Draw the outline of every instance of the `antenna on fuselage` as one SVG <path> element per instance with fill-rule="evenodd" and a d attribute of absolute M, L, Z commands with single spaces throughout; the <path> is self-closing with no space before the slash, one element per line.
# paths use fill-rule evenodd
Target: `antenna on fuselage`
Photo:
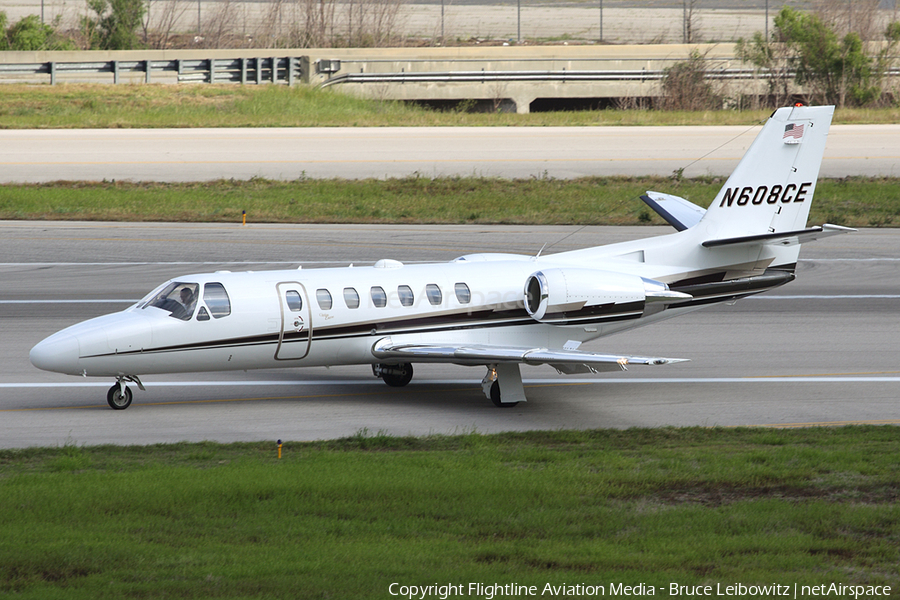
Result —
<path fill-rule="evenodd" d="M 546 242 L 539 252 L 537 253 L 536 258 L 540 256 L 542 252 L 546 249 L 551 248 L 572 236 L 578 233 L 590 225 L 586 224 L 572 232 L 560 239 L 554 242 L 548 246 Z"/>

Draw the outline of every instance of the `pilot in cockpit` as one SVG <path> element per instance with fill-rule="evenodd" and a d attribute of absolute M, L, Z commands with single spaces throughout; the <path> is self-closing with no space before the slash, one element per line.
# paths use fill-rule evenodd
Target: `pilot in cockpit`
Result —
<path fill-rule="evenodd" d="M 192 314 L 195 306 L 195 300 L 194 295 L 191 289 L 186 287 L 181 289 L 180 294 L 180 299 L 181 303 L 184 307 L 185 312 L 188 316 Z"/>

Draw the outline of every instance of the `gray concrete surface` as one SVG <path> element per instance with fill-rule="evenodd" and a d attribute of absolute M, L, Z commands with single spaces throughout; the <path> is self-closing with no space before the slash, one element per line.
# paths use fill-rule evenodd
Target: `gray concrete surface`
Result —
<path fill-rule="evenodd" d="M 43 337 L 74 322 L 121 308 L 170 276 L 225 268 L 234 270 L 369 263 L 383 256 L 408 261 L 445 260 L 467 251 L 506 251 L 532 253 L 576 230 L 572 227 L 221 225 L 3 222 L 0 231 L 0 447 L 102 443 L 139 444 L 185 440 L 312 440 L 351 435 L 364 428 L 398 435 L 540 429 L 680 425 L 800 425 L 857 422 L 900 424 L 900 281 L 895 275 L 900 258 L 900 231 L 868 230 L 804 246 L 798 280 L 765 296 L 707 310 L 590 344 L 596 350 L 692 358 L 690 363 L 589 377 L 562 378 L 548 367 L 523 369 L 530 402 L 508 410 L 497 410 L 480 392 L 481 368 L 421 366 L 411 386 L 397 391 L 372 378 L 368 366 L 146 377 L 147 392 L 136 391 L 135 403 L 127 411 L 111 411 L 103 400 L 110 383 L 40 372 L 28 363 L 27 350 Z M 552 251 L 667 233 L 668 228 L 617 228 L 589 227 L 562 241 Z"/>
<path fill-rule="evenodd" d="M 491 176 L 517 178 L 544 176 L 559 178 L 616 175 L 669 175 L 683 167 L 685 176 L 729 174 L 759 131 L 759 127 L 719 126 L 693 126 L 687 127 L 331 128 L 92 130 L 0 130 L 0 182 L 43 182 L 61 180 L 197 181 L 224 178 L 248 179 L 254 177 L 288 180 L 304 177 L 381 178 L 409 176 Z M 900 125 L 834 125 L 831 130 L 821 173 L 824 178 L 853 175 L 900 176 Z"/>

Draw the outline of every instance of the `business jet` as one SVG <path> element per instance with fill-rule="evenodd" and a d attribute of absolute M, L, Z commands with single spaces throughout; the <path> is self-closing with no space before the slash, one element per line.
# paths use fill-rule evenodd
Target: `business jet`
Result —
<path fill-rule="evenodd" d="M 632 365 L 667 365 L 686 359 L 596 353 L 581 348 L 585 342 L 719 303 L 731 302 L 793 281 L 801 243 L 854 230 L 834 225 L 806 226 L 834 108 L 796 106 L 777 109 L 771 116 L 707 210 L 674 195 L 649 191 L 642 199 L 676 229 L 674 234 L 546 255 L 468 254 L 446 263 L 405 265 L 391 258 L 377 261 L 374 266 L 194 274 L 167 281 L 129 308 L 68 327 L 38 343 L 30 352 L 31 363 L 41 369 L 79 376 L 115 378 L 106 398 L 112 409 L 126 409 L 132 402 L 131 382 L 143 391 L 142 376 L 165 373 L 240 370 L 295 366 L 370 365 L 374 375 L 390 386 L 403 387 L 411 381 L 414 363 L 444 363 L 487 367 L 481 388 L 497 407 L 509 407 L 526 400 L 519 365 L 548 365 L 565 374 L 620 370 Z"/>

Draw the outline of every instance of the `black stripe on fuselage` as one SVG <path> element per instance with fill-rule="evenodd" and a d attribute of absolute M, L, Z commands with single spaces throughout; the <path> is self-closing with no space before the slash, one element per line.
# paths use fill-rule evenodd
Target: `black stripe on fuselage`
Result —
<path fill-rule="evenodd" d="M 469 310 L 439 315 L 414 316 L 404 319 L 385 321 L 369 321 L 331 327 L 321 326 L 313 328 L 312 341 L 361 338 L 376 335 L 396 335 L 422 333 L 435 333 L 490 328 L 547 324 L 563 325 L 570 324 L 584 325 L 635 320 L 643 315 L 644 302 L 620 303 L 585 307 L 580 310 L 549 316 L 540 323 L 531 318 L 524 309 L 496 310 L 491 309 Z M 724 281 L 724 272 L 684 280 L 670 286 L 672 290 L 692 294 L 693 300 L 677 304 L 678 308 L 713 304 L 738 299 L 777 287 L 794 279 L 794 274 L 789 270 L 769 269 L 760 275 Z M 124 352 L 114 352 L 84 357 L 118 356 L 215 349 L 236 348 L 284 343 L 309 343 L 309 331 L 287 332 L 282 339 L 280 331 L 245 337 L 199 342 Z"/>
<path fill-rule="evenodd" d="M 312 341 L 359 338 L 375 335 L 396 335 L 422 333 L 434 333 L 489 328 L 535 325 L 541 324 L 530 317 L 524 309 L 500 310 L 485 309 L 473 311 L 469 310 L 441 315 L 430 315 L 390 321 L 369 321 L 331 327 L 327 326 L 313 327 Z M 263 345 L 278 345 L 280 337 L 279 331 L 265 334 L 235 338 L 198 342 L 123 352 L 113 352 L 83 357 L 87 358 L 177 352 L 189 350 L 199 350 L 233 348 Z M 640 304 L 642 309 L 643 303 L 629 303 L 620 305 L 606 305 L 602 307 L 593 307 L 565 315 L 567 320 L 576 319 L 581 324 L 612 322 L 640 318 L 641 312 L 635 310 L 635 305 Z M 285 333 L 282 343 L 308 343 L 309 331 Z"/>

